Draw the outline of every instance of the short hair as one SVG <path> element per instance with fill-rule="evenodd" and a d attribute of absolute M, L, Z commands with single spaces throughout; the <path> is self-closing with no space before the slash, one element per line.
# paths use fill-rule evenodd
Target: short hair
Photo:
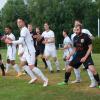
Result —
<path fill-rule="evenodd" d="M 75 21 L 77 21 L 81 23 L 82 25 L 82 20 L 78 19 L 75 19 Z"/>
<path fill-rule="evenodd" d="M 66 29 L 64 29 L 63 32 L 66 32 L 64 33 L 69 34 L 69 31 Z"/>
<path fill-rule="evenodd" d="M 49 23 L 47 22 L 43 23 L 46 24 L 49 26 Z"/>
<path fill-rule="evenodd" d="M 8 25 L 4 28 L 9 28 L 12 32 L 12 27 L 9 25 Z"/>
<path fill-rule="evenodd" d="M 17 20 L 19 19 L 25 22 L 25 19 L 21 17 L 20 16 Z"/>
<path fill-rule="evenodd" d="M 23 21 L 24 22 L 27 27 L 28 25 L 25 19 L 21 17 L 20 16 L 17 20 L 19 19 Z"/>
<path fill-rule="evenodd" d="M 82 31 L 82 25 L 80 24 L 81 25 L 76 25 L 75 28 L 79 27 Z"/>

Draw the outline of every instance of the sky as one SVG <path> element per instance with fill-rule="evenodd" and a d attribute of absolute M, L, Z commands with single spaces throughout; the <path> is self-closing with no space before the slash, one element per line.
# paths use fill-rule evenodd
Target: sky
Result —
<path fill-rule="evenodd" d="M 1 10 L 7 1 L 8 0 L 0 0 L 0 10 Z"/>

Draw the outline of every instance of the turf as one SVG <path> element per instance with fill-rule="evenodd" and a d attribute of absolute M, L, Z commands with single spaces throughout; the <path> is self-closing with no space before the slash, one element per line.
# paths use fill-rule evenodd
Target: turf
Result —
<path fill-rule="evenodd" d="M 55 66 L 53 61 L 51 59 L 55 72 L 52 74 L 51 75 L 47 69 L 44 69 L 44 65 L 39 57 L 38 65 L 39 67 L 45 74 L 49 79 L 49 86 L 45 88 L 42 87 L 42 81 L 39 79 L 36 83 L 31 85 L 27 84 L 30 79 L 27 75 L 21 76 L 20 78 L 16 78 L 16 72 L 15 72 L 12 67 L 9 71 L 9 74 L 5 77 L 0 76 L 0 100 L 100 100 L 100 89 L 96 88 L 89 88 L 90 81 L 88 77 L 87 72 L 82 70 L 82 68 L 81 67 L 81 72 L 82 82 L 77 84 L 70 84 L 63 86 L 57 86 L 57 83 L 63 81 L 64 71 L 60 70 L 62 71 L 59 73 L 56 72 Z M 95 66 L 99 73 L 100 73 L 100 54 L 92 54 L 94 60 Z M 65 68 L 64 67 L 64 63 L 62 59 L 62 52 L 60 51 L 58 51 L 58 58 L 60 62 L 61 69 Z M 5 63 L 6 61 L 6 49 L 1 49 L 0 47 L 0 53 L 2 53 L 3 59 Z M 74 74 L 73 72 L 70 80 L 74 80 L 75 79 Z M 18 56 L 17 58 L 17 63 L 19 63 Z"/>

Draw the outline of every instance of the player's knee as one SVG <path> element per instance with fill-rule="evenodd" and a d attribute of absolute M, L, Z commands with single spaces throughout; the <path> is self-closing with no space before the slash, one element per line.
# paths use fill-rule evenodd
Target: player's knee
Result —
<path fill-rule="evenodd" d="M 89 67 L 88 67 L 90 71 L 94 74 L 98 73 L 97 72 L 93 65 L 89 65 Z"/>
<path fill-rule="evenodd" d="M 69 72 L 73 71 L 72 70 L 72 68 L 73 67 L 70 66 L 66 67 L 66 71 Z"/>

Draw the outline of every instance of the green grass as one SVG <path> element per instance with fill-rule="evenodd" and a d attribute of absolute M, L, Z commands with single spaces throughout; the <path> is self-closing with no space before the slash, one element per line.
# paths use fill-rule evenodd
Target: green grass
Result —
<path fill-rule="evenodd" d="M 31 85 L 27 84 L 27 82 L 31 79 L 26 75 L 19 78 L 17 78 L 15 77 L 16 73 L 13 69 L 12 67 L 9 72 L 9 73 L 10 74 L 5 77 L 0 76 L 0 100 L 100 100 L 100 89 L 94 88 L 89 88 L 90 81 L 88 77 L 87 72 L 81 71 L 82 82 L 79 84 L 71 84 L 64 86 L 57 86 L 56 84 L 59 82 L 63 81 L 64 71 L 59 72 L 61 73 L 56 73 L 56 69 L 54 74 L 51 74 L 48 72 L 49 71 L 44 69 L 44 66 L 40 59 L 39 57 L 39 65 L 38 65 L 40 68 L 45 74 L 49 79 L 49 86 L 45 88 L 42 87 L 42 81 L 39 79 L 36 83 Z M 100 54 L 93 54 L 93 58 L 95 63 L 96 68 L 100 74 Z M 60 62 L 61 70 L 64 66 L 64 62 L 62 60 L 62 52 L 60 51 L 58 51 L 58 57 Z M 5 63 L 6 61 L 6 49 L 0 49 L 0 53 L 2 53 L 3 59 Z M 75 78 L 73 73 L 72 72 L 71 80 L 74 80 Z M 52 60 L 52 64 L 55 70 L 55 66 L 53 61 Z M 18 56 L 17 58 L 17 63 L 19 63 Z"/>

